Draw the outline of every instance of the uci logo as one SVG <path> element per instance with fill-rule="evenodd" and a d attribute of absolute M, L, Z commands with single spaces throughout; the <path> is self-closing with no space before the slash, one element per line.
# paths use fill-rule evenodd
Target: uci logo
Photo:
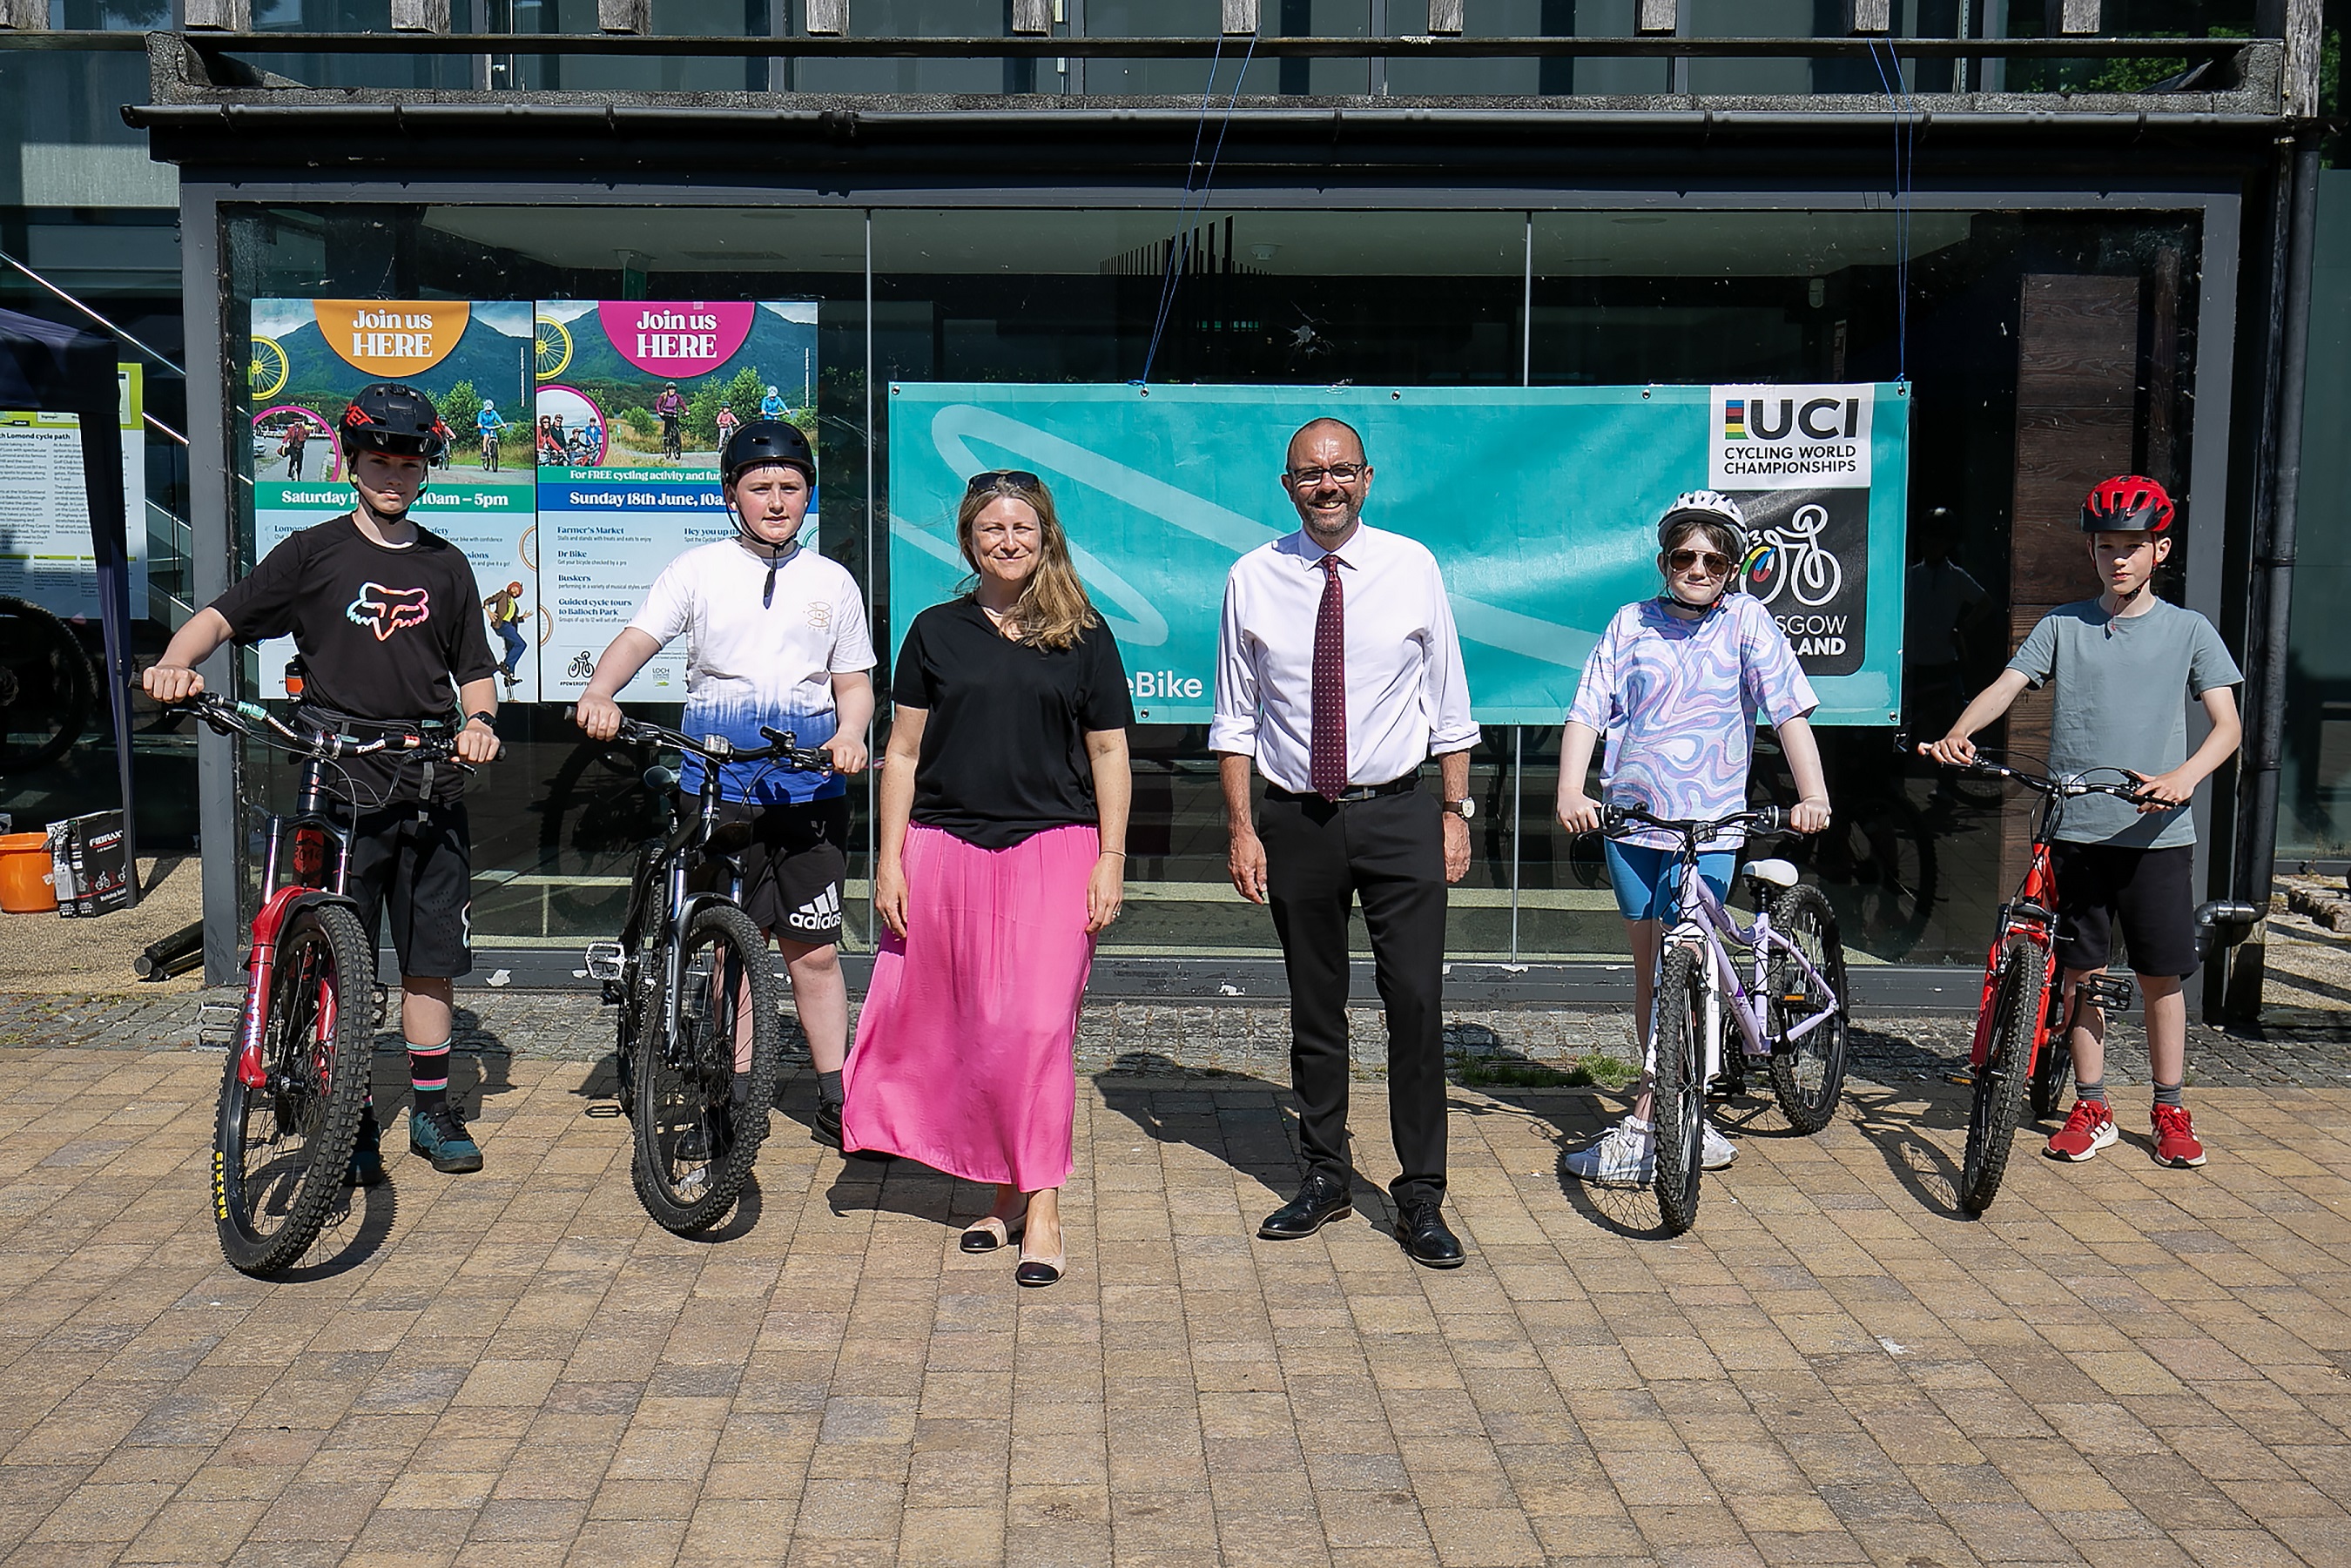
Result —
<path fill-rule="evenodd" d="M 1792 396 L 1729 398 L 1725 402 L 1723 438 L 1730 442 L 1776 442 L 1795 439 L 1821 442 L 1854 439 L 1860 432 L 1863 399 L 1855 395 L 1844 397 L 1818 396 L 1801 401 Z"/>

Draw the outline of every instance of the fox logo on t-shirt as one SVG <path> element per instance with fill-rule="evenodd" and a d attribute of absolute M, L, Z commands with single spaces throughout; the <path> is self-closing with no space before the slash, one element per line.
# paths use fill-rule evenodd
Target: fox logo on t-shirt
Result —
<path fill-rule="evenodd" d="M 428 590 L 423 587 L 395 591 L 371 581 L 364 584 L 357 598 L 346 608 L 346 616 L 352 623 L 371 629 L 379 642 L 388 639 L 394 631 L 425 622 L 430 615 Z"/>

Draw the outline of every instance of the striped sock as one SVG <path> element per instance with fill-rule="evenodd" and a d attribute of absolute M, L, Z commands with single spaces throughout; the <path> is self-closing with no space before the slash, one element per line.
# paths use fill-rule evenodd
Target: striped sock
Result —
<path fill-rule="evenodd" d="M 413 1041 L 408 1042 L 414 1110 L 420 1112 L 428 1111 L 444 1103 L 447 1088 L 450 1042 L 445 1040 L 435 1046 L 420 1046 Z"/>

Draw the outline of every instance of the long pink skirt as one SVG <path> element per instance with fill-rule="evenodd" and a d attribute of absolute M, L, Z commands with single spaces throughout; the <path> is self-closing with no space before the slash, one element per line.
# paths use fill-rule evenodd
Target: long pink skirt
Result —
<path fill-rule="evenodd" d="M 1073 1168 L 1074 1038 L 1094 945 L 1086 928 L 1089 879 L 1099 856 L 1099 831 L 1090 824 L 1050 829 L 1001 852 L 980 848 L 937 829 L 912 824 L 903 851 L 910 911 L 904 938 L 884 933 L 844 1074 L 844 1146 L 887 1151 L 968 1180 L 1011 1185 L 1025 1192 L 1061 1186 Z"/>

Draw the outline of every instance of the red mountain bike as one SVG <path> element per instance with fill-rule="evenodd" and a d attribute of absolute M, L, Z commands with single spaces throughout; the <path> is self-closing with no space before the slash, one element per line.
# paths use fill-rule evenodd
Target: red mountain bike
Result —
<path fill-rule="evenodd" d="M 1989 953 L 1970 1054 L 1973 1093 L 1967 1145 L 1958 1190 L 1959 1205 L 1971 1216 L 1984 1213 L 1998 1192 L 2028 1097 L 2038 1117 L 2053 1113 L 2071 1068 L 2069 1040 L 2074 1017 L 2054 980 L 2057 892 L 2051 851 L 2065 801 L 2100 793 L 2135 801 L 2142 786 L 2139 778 L 2119 768 L 2097 768 L 2069 775 L 2031 772 L 1980 758 L 1956 771 L 1979 778 L 2012 781 L 2043 797 L 2027 867 L 2015 894 L 1999 909 L 1999 930 Z M 2089 1000 L 2110 1011 L 2130 1007 L 2135 990 L 2126 978 L 2103 975 L 2085 977 L 2076 988 L 2072 1009 Z M 2115 774 L 2119 783 L 2093 777 Z"/>
<path fill-rule="evenodd" d="M 405 759 L 467 767 L 455 758 L 453 741 L 404 734 L 370 739 L 297 730 L 259 706 L 203 693 L 177 705 L 221 734 L 249 738 L 305 760 L 298 810 L 268 817 L 262 905 L 252 925 L 247 986 L 236 1038 L 221 1085 L 214 1149 L 213 1207 L 222 1250 L 233 1266 L 248 1274 L 266 1274 L 286 1268 L 308 1251 L 342 1191 L 370 1086 L 376 953 L 345 888 L 350 836 L 329 810 L 334 802 L 365 805 L 329 781 L 338 760 L 392 751 Z"/>

